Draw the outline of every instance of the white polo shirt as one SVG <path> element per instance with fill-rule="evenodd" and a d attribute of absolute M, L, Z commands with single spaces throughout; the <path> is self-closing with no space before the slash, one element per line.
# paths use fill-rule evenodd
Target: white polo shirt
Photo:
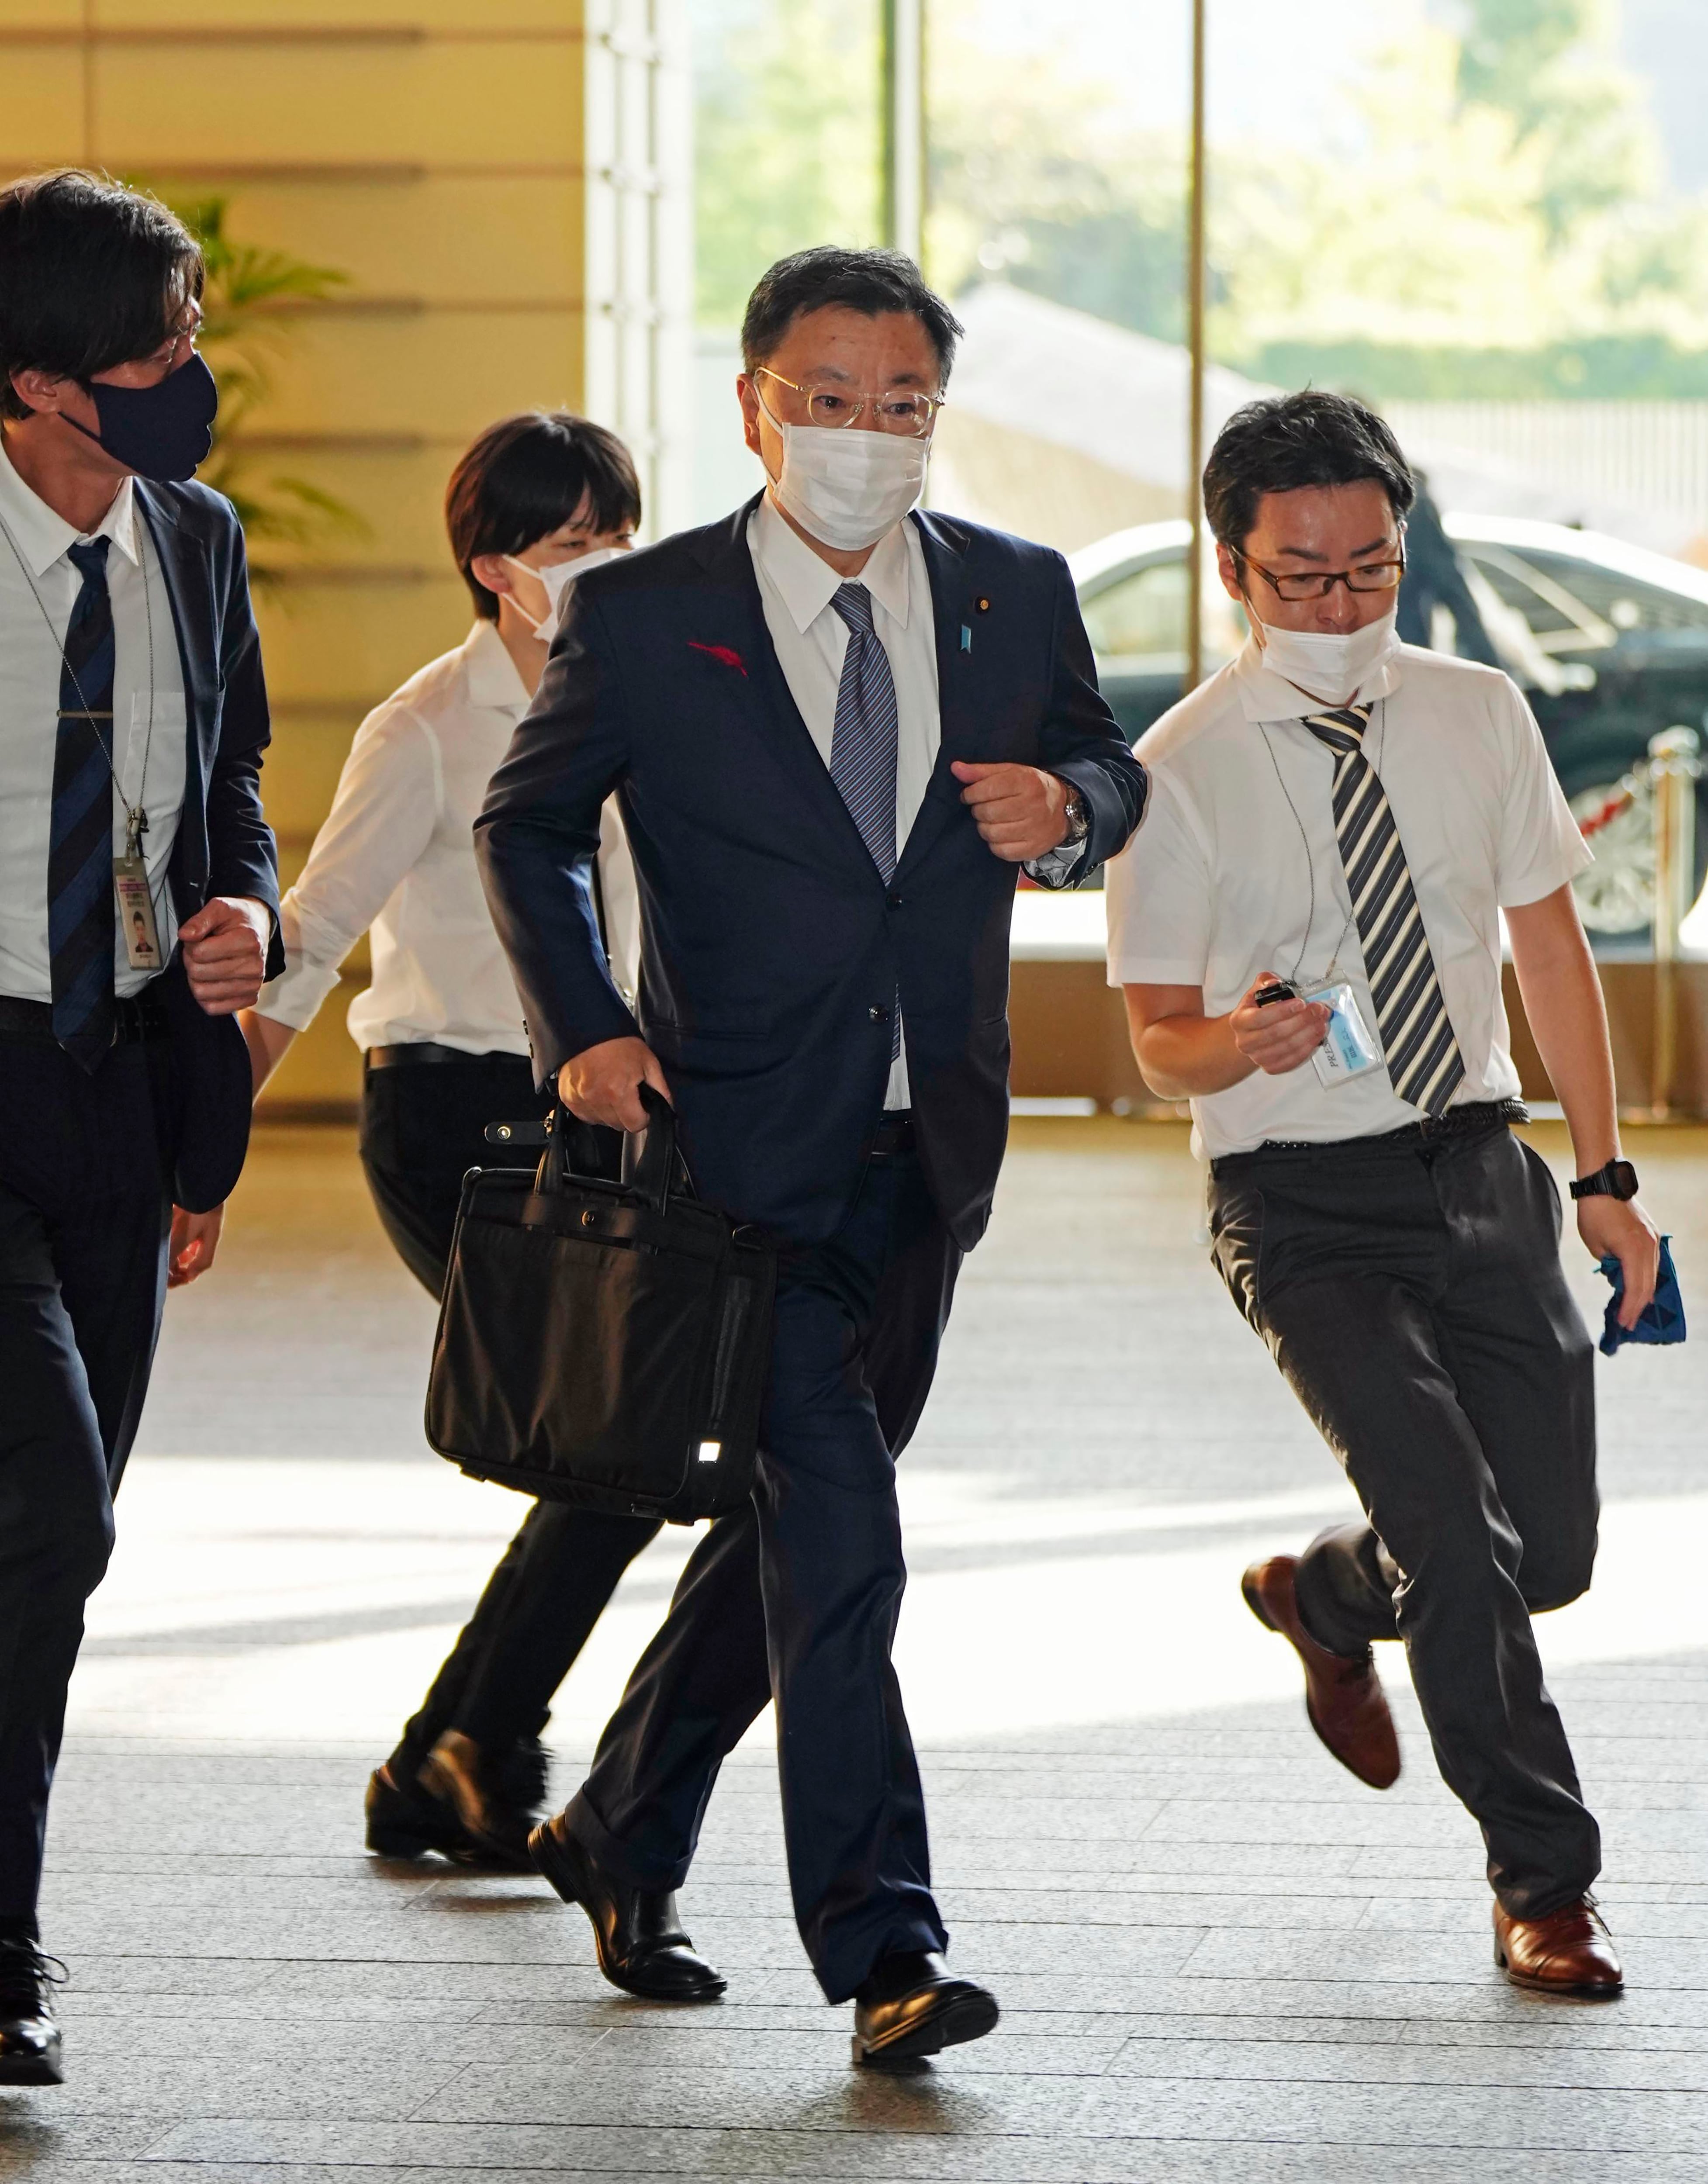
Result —
<path fill-rule="evenodd" d="M 1322 710 L 1266 666 L 1254 638 L 1237 658 L 1162 717 L 1136 745 L 1153 783 L 1144 821 L 1126 850 L 1107 866 L 1109 983 L 1200 986 L 1209 1017 L 1231 1011 L 1264 971 L 1315 984 L 1332 975 L 1352 984 L 1372 1028 L 1376 1022 L 1332 822 L 1333 754 L 1303 724 L 1305 711 Z M 1401 646 L 1357 694 L 1373 708 L 1363 748 L 1387 793 L 1465 1072 L 1456 1102 L 1497 1100 L 1520 1092 L 1501 994 L 1499 909 L 1521 907 L 1552 894 L 1593 861 L 1560 792 L 1535 719 L 1513 682 L 1499 671 L 1420 649 Z M 1206 1152 L 1213 1158 L 1274 1139 L 1318 1142 L 1381 1134 L 1419 1120 L 1421 1110 L 1398 1098 L 1382 1069 L 1329 1089 L 1309 1062 L 1282 1076 L 1255 1072 L 1237 1085 L 1191 1103 Z"/>

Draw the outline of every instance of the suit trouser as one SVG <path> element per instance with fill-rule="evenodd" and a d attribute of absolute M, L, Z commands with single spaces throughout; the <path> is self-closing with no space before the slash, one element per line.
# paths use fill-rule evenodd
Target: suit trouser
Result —
<path fill-rule="evenodd" d="M 940 1219 L 912 1153 L 869 1162 L 854 1207 L 835 1237 L 785 1258 L 779 1277 L 772 1367 L 753 1504 L 714 1524 L 691 1557 L 665 1623 L 638 1665 L 567 1817 L 570 1829 L 605 1868 L 642 1888 L 677 1888 L 685 1878 L 722 1761 L 774 1696 L 788 1865 L 797 1925 L 829 1999 L 846 1999 L 885 1953 L 946 1945 L 931 1892 L 923 1792 L 890 1653 L 905 1579 L 893 1465 L 924 1407 L 962 1256 Z"/>
<path fill-rule="evenodd" d="M 40 1883 L 49 1792 L 61 1740 L 68 1686 L 83 1633 L 84 1603 L 103 1576 L 114 1539 L 112 1500 L 137 1430 L 160 1324 L 171 1204 L 158 1143 L 149 1056 L 139 1043 L 114 1045 L 92 1076 L 50 1039 L 0 1035 L 0 1920 L 31 1918 Z"/>
<path fill-rule="evenodd" d="M 1492 1886 L 1514 1916 L 1537 1917 L 1577 1898 L 1599 1870 L 1599 1831 L 1584 1805 L 1562 1724 L 1544 1685 L 1530 1615 L 1568 1602 L 1588 1588 L 1595 1554 L 1597 1506 L 1592 1346 L 1560 1268 L 1560 1197 L 1543 1162 L 1502 1123 L 1471 1134 L 1400 1134 L 1303 1150 L 1269 1148 L 1216 1162 L 1209 1195 L 1214 1253 L 1230 1290 L 1348 1472 L 1369 1522 L 1326 1531 L 1302 1557 L 1296 1583 L 1302 1619 L 1320 1644 L 1352 1656 L 1376 1639 L 1402 1638 L 1441 1774 L 1482 1825 Z"/>
<path fill-rule="evenodd" d="M 485 1752 L 500 1756 L 544 1730 L 552 1698 L 634 1556 L 656 1535 L 658 1522 L 539 1502 L 532 1506 L 388 1763 L 412 1776 L 439 1736 L 453 1729 L 472 1738 Z M 507 1156 L 484 1141 L 488 1121 L 534 1117 L 543 1106 L 527 1059 L 497 1053 L 455 1062 L 365 1069 L 360 1145 L 365 1171 L 383 1226 L 405 1263 L 435 1298 L 442 1292 L 464 1176 L 471 1166 L 502 1164 Z M 617 1154 L 587 1132 L 577 1163 L 615 1174 Z"/>

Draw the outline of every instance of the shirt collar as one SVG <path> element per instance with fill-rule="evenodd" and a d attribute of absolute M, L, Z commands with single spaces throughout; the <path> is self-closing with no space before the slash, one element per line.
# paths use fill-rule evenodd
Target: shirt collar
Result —
<path fill-rule="evenodd" d="M 909 600 L 909 559 L 902 519 L 880 538 L 857 579 L 845 579 L 807 546 L 776 509 L 768 493 L 762 497 L 754 521 L 754 549 L 758 566 L 780 596 L 799 632 L 803 633 L 829 605 L 836 591 L 846 580 L 866 585 L 875 602 L 901 627 L 907 627 Z"/>
<path fill-rule="evenodd" d="M 25 483 L 11 464 L 0 437 L 0 515 L 34 577 L 40 577 L 64 557 L 69 546 L 85 536 L 59 515 Z M 124 478 L 105 516 L 88 538 L 107 537 L 133 566 L 141 565 L 131 477 Z"/>
<path fill-rule="evenodd" d="M 1231 668 L 1245 716 L 1253 722 L 1293 721 L 1325 711 L 1328 708 L 1264 666 L 1265 653 L 1254 634 L 1250 634 Z M 1372 702 L 1392 695 L 1400 684 L 1399 660 L 1396 654 L 1378 665 L 1366 678 L 1348 702 Z"/>
<path fill-rule="evenodd" d="M 472 705 L 521 714 L 530 704 L 528 692 L 494 622 L 483 618 L 477 620 L 462 647 L 467 691 Z"/>

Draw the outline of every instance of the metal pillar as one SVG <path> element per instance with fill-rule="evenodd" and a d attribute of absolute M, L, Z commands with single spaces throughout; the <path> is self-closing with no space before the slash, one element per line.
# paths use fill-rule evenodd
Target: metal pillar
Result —
<path fill-rule="evenodd" d="M 1204 330 L 1206 274 L 1206 42 L 1208 0 L 1192 0 L 1192 79 L 1186 268 L 1189 374 L 1187 454 L 1187 512 L 1192 528 L 1188 550 L 1185 691 L 1197 687 L 1203 673 L 1203 599 L 1206 554 L 1201 481 L 1204 454 L 1205 365 Z"/>
<path fill-rule="evenodd" d="M 1694 874 L 1694 829 L 1700 736 L 1688 727 L 1675 727 L 1655 737 L 1649 744 L 1655 867 L 1653 946 L 1655 962 L 1653 1046 L 1649 1103 L 1657 1121 L 1669 1117 L 1677 1080 L 1679 927 L 1691 907 Z"/>
<path fill-rule="evenodd" d="M 885 243 L 921 264 L 925 202 L 924 0 L 881 0 L 881 226 Z"/>

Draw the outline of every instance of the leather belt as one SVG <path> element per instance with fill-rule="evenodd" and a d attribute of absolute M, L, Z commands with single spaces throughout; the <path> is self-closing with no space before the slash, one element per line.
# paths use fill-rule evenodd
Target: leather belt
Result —
<path fill-rule="evenodd" d="M 136 1043 L 169 1035 L 170 1026 L 165 1002 L 152 984 L 134 996 L 116 998 L 112 1044 Z M 0 994 L 0 1039 L 57 1044 L 53 1028 L 52 1004 Z"/>
<path fill-rule="evenodd" d="M 890 1110 L 885 1112 L 871 1142 L 868 1156 L 875 1161 L 893 1158 L 913 1151 L 915 1143 L 913 1115 L 912 1110 Z"/>
<path fill-rule="evenodd" d="M 527 1056 L 514 1056 L 502 1051 L 472 1053 L 438 1043 L 425 1041 L 371 1048 L 365 1052 L 367 1067 L 372 1070 L 452 1064 L 484 1064 L 494 1061 L 514 1061 L 527 1067 Z"/>
<path fill-rule="evenodd" d="M 1219 1175 L 1236 1163 L 1246 1163 L 1273 1156 L 1303 1153 L 1328 1156 L 1342 1156 L 1377 1147 L 1419 1147 L 1529 1123 L 1529 1112 L 1522 1099 L 1510 1098 L 1495 1101 L 1470 1102 L 1449 1108 L 1441 1118 L 1426 1117 L 1394 1130 L 1340 1140 L 1265 1140 L 1252 1150 L 1220 1156 L 1210 1163 L 1212 1173 Z"/>

